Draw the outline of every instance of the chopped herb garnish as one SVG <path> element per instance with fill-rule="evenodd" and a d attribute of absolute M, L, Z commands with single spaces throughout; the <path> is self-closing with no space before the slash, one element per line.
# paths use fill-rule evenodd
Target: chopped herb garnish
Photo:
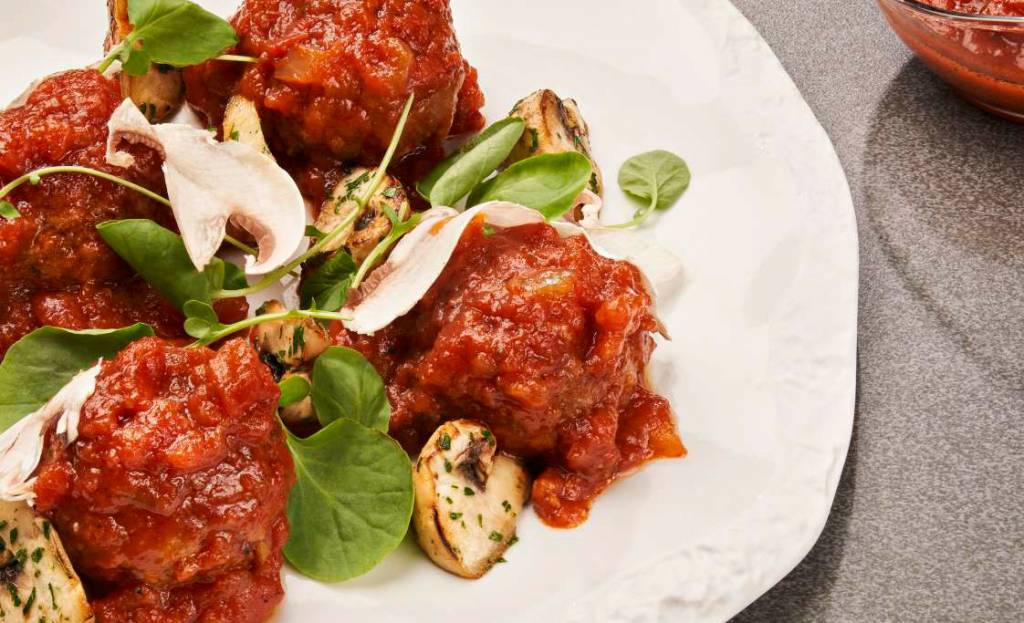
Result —
<path fill-rule="evenodd" d="M 230 140 L 234 141 L 238 141 L 240 137 L 240 134 L 238 130 L 232 130 L 229 136 Z"/>
<path fill-rule="evenodd" d="M 12 582 L 7 582 L 6 587 L 11 596 L 13 605 L 18 608 L 21 604 L 21 599 L 16 586 Z"/>
<path fill-rule="evenodd" d="M 475 495 L 475 491 L 471 488 L 469 487 L 465 487 L 464 490 L 464 495 L 469 496 L 473 496 Z"/>
<path fill-rule="evenodd" d="M 40 562 L 42 558 L 44 553 L 44 549 L 42 547 L 38 547 L 32 552 L 31 557 L 32 561 L 36 563 Z"/>
<path fill-rule="evenodd" d="M 483 526 L 482 514 L 478 514 L 477 517 L 478 526 L 482 528 Z"/>
<path fill-rule="evenodd" d="M 492 531 L 489 536 L 489 539 L 496 542 L 499 542 L 503 540 L 503 536 L 500 532 Z"/>
<path fill-rule="evenodd" d="M 512 508 L 511 504 L 506 500 L 502 500 L 502 505 L 506 512 L 511 512 Z"/>
<path fill-rule="evenodd" d="M 518 536 L 514 535 L 509 541 L 509 546 L 516 544 L 519 540 Z"/>
<path fill-rule="evenodd" d="M 451 447 L 451 439 L 448 433 L 444 433 L 438 442 L 438 445 L 441 450 L 449 450 Z"/>
<path fill-rule="evenodd" d="M 52 608 L 56 610 L 58 606 L 55 598 L 55 594 L 52 583 L 48 583 L 48 588 L 50 593 L 51 599 Z"/>
<path fill-rule="evenodd" d="M 448 497 L 445 498 L 445 499 L 448 504 L 453 504 L 453 502 L 452 498 Z"/>
<path fill-rule="evenodd" d="M 36 599 L 36 587 L 33 587 L 29 597 L 24 606 L 22 610 L 23 614 L 27 616 L 29 612 L 34 604 Z"/>
<path fill-rule="evenodd" d="M 18 539 L 18 528 L 12 528 L 9 534 L 9 541 L 12 546 L 15 545 Z"/>
<path fill-rule="evenodd" d="M 504 557 L 500 557 L 500 558 L 496 560 L 496 563 L 507 563 L 507 561 Z"/>
<path fill-rule="evenodd" d="M 489 445 L 494 446 L 496 442 L 492 433 L 488 430 L 484 430 L 482 434 L 484 439 L 488 441 Z"/>
<path fill-rule="evenodd" d="M 449 460 L 445 459 L 444 464 L 444 468 L 446 472 L 447 473 L 451 473 L 453 469 L 452 463 Z"/>
<path fill-rule="evenodd" d="M 42 528 L 44 537 L 49 538 L 51 530 L 51 525 L 48 520 L 44 520 L 42 524 Z"/>
<path fill-rule="evenodd" d="M 453 520 L 458 520 L 462 517 L 463 513 L 459 512 L 450 512 L 449 517 Z"/>

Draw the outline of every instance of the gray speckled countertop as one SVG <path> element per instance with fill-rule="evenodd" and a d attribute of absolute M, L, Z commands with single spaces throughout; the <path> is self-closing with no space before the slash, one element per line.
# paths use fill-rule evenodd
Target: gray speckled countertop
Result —
<path fill-rule="evenodd" d="M 830 135 L 849 178 L 860 230 L 861 276 L 857 414 L 852 446 L 828 526 L 807 559 L 779 585 L 737 617 L 736 622 L 883 622 L 887 621 L 1020 622 L 1024 616 L 1024 128 L 986 115 L 963 102 L 918 62 L 892 33 L 872 0 L 733 0 L 773 48 Z"/>

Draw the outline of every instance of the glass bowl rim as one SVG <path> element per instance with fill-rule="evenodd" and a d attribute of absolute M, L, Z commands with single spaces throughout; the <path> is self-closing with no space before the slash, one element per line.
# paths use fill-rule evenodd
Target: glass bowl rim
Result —
<path fill-rule="evenodd" d="M 957 21 L 991 24 L 1000 24 L 1024 26 L 1024 16 L 1006 16 L 982 15 L 945 10 L 924 3 L 918 0 L 884 0 L 903 5 L 913 10 Z"/>

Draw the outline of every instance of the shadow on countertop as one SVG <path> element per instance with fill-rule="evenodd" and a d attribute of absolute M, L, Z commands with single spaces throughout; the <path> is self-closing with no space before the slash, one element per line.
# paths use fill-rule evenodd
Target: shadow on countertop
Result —
<path fill-rule="evenodd" d="M 915 59 L 906 64 L 888 87 L 868 123 L 862 170 L 853 184 L 863 245 L 877 246 L 919 308 L 938 323 L 953 349 L 963 352 L 985 378 L 1012 392 L 1020 391 L 1024 382 L 1024 128 L 991 116 L 966 103 Z M 837 621 L 864 621 L 857 612 L 835 612 L 829 607 L 835 593 L 886 594 L 878 587 L 892 580 L 882 573 L 856 586 L 847 581 L 851 574 L 840 573 L 845 556 L 855 557 L 860 576 L 879 563 L 877 550 L 869 553 L 850 551 L 870 530 L 872 512 L 864 504 L 877 494 L 858 495 L 857 525 L 851 524 L 859 454 L 870 463 L 879 459 L 859 452 L 858 440 L 877 439 L 886 422 L 860 420 L 865 397 L 858 387 L 857 417 L 849 454 L 830 517 L 821 537 L 803 562 L 778 585 L 733 619 L 734 623 Z M 865 360 L 862 333 L 858 379 L 873 362 Z M 862 303 L 862 323 L 881 312 Z M 976 423 L 997 436 L 1000 423 Z M 866 293 L 873 285 L 861 283 Z"/>
<path fill-rule="evenodd" d="M 915 60 L 907 64 L 888 89 L 870 125 L 865 152 L 860 216 L 862 229 L 876 236 L 887 261 L 919 305 L 940 324 L 948 338 L 1000 386 L 1014 390 L 1024 389 L 1024 318 L 1020 302 L 1024 300 L 1024 128 L 975 109 Z"/>

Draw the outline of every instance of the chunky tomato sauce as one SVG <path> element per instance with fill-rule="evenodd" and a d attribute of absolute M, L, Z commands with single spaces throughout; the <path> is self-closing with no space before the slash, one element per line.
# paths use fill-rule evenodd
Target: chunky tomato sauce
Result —
<path fill-rule="evenodd" d="M 113 360 L 103 363 L 95 391 L 82 408 L 78 439 L 67 448 L 49 438 L 35 486 L 38 509 L 52 520 L 61 535 L 76 570 L 87 580 L 99 623 L 243 623 L 264 621 L 283 595 L 280 579 L 283 546 L 288 534 L 285 506 L 294 478 L 293 464 L 276 417 L 279 389 L 251 346 L 243 338 L 230 341 L 217 351 L 176 347 L 156 337 L 132 343 Z"/>
<path fill-rule="evenodd" d="M 13 221 L 0 218 L 0 352 L 0 358 L 15 341 L 38 326 L 51 325 L 74 329 L 119 327 L 138 322 L 148 322 L 163 336 L 181 336 L 181 317 L 123 263 L 96 232 L 96 224 L 121 218 L 148 218 L 173 228 L 172 215 L 167 208 L 113 183 L 80 174 L 67 173 L 43 177 L 39 185 L 23 185 L 8 197 L 22 215 Z M 71 71 L 43 80 L 22 106 L 0 112 L 0 185 L 38 168 L 53 165 L 82 165 L 118 175 L 162 193 L 163 181 L 157 153 L 142 147 L 131 148 L 141 166 L 131 170 L 119 169 L 104 162 L 108 118 L 122 100 L 117 83 L 91 70 Z M 245 314 L 244 303 L 235 302 L 224 308 L 227 318 Z"/>
<path fill-rule="evenodd" d="M 929 14 L 883 3 L 882 7 L 893 28 L 923 61 L 974 102 L 991 111 L 1020 121 L 1024 119 L 1024 22 L 959 20 Z M 993 1 L 981 0 L 920 0 L 923 4 L 947 11 L 987 16 L 1024 17 L 1024 0 Z"/>
<path fill-rule="evenodd" d="M 542 519 L 553 526 L 572 527 L 584 521 L 593 499 L 615 479 L 658 457 L 679 457 L 686 453 L 679 439 L 668 402 L 645 387 L 644 370 L 652 352 L 657 322 L 650 310 L 651 300 L 639 271 L 630 264 L 601 257 L 592 250 L 584 237 L 562 238 L 547 224 L 529 225 L 493 232 L 478 222 L 468 228 L 447 267 L 430 291 L 411 312 L 370 338 L 341 332 L 336 339 L 363 352 L 384 376 L 393 410 L 390 431 L 409 451 L 416 451 L 443 420 L 467 417 L 489 424 L 503 450 L 534 460 L 543 468 L 533 488 L 534 505 Z"/>
<path fill-rule="evenodd" d="M 235 52 L 260 58 L 256 64 L 211 62 L 186 71 L 187 98 L 219 126 L 227 99 L 236 92 L 256 102 L 271 149 L 295 174 L 307 195 L 322 195 L 322 174 L 340 162 L 357 162 L 372 166 L 379 163 L 410 93 L 416 98 L 397 156 L 439 145 L 449 134 L 479 130 L 484 122 L 479 110 L 484 103 L 475 71 L 462 57 L 447 0 L 246 0 L 232 21 L 241 39 Z"/>

